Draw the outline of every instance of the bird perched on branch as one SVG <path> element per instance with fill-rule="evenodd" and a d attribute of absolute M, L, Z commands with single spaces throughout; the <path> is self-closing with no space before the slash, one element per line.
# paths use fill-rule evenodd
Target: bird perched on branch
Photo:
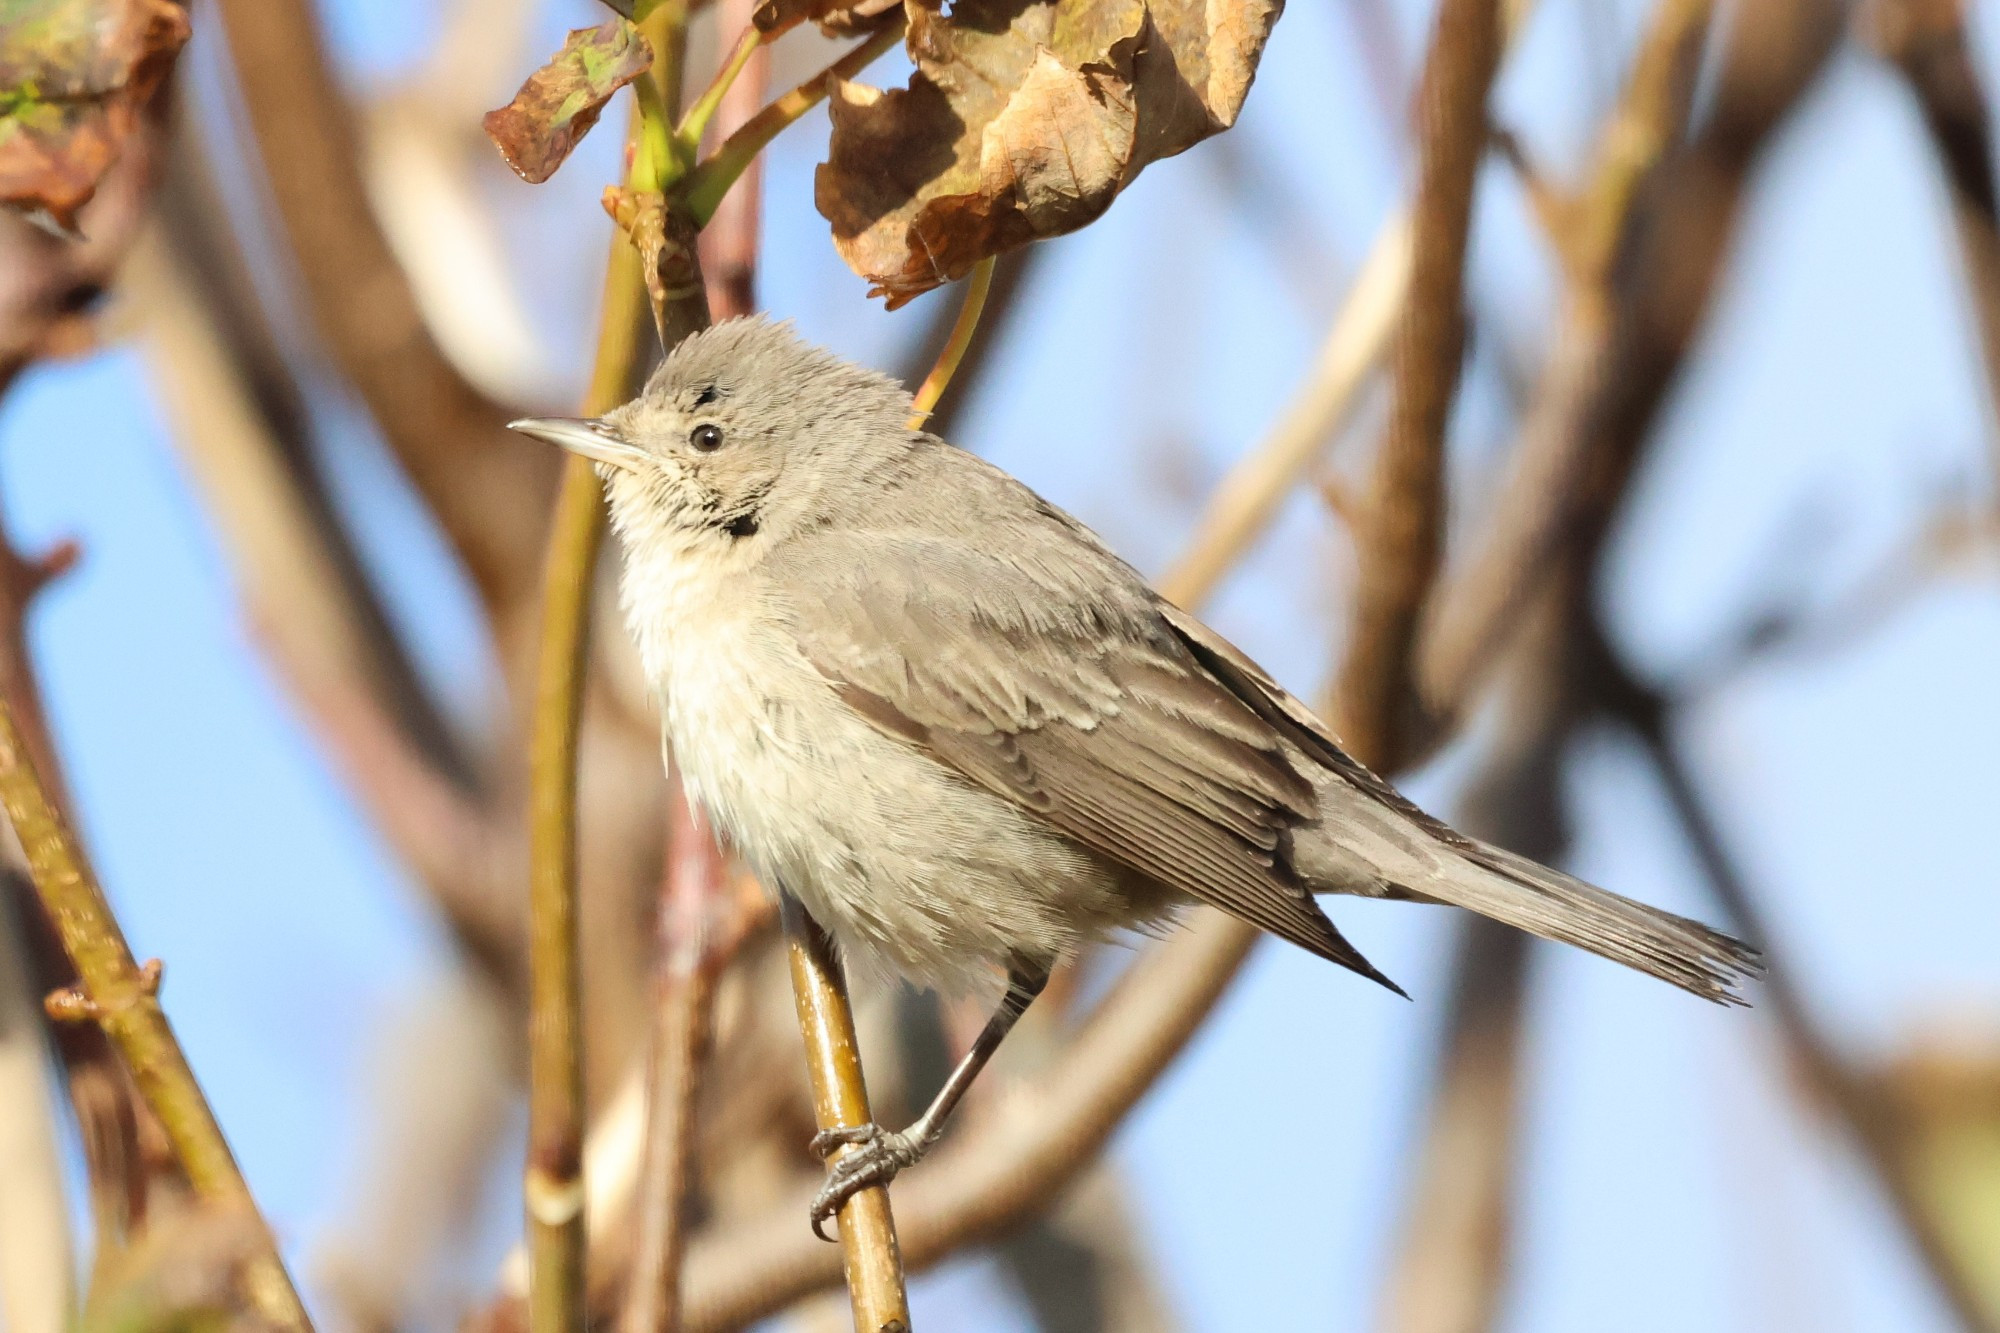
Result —
<path fill-rule="evenodd" d="M 856 1191 L 888 1180 L 931 1147 L 957 1101 L 1059 962 L 1110 931 L 1160 926 L 1187 903 L 1207 903 L 1399 992 L 1335 929 L 1314 896 L 1341 893 L 1455 905 L 1630 966 L 1715 1002 L 1740 1002 L 1734 984 L 1756 967 L 1754 950 L 1705 926 L 1610 893 L 1449 829 L 1346 754 L 1322 721 L 1221 636 L 1160 596 L 1081 524 L 993 466 L 907 423 L 912 399 L 896 382 L 804 343 L 785 326 L 749 318 L 723 323 L 682 341 L 635 400 L 600 419 L 531 419 L 514 427 L 594 460 L 607 485 L 612 525 L 624 545 L 623 603 L 688 791 L 764 883 L 796 898 L 852 958 L 948 990 L 1008 976 L 1001 1006 L 928 1110 L 901 1134 L 862 1124 L 820 1134 L 816 1149 L 860 1145 L 836 1161 L 811 1211 L 815 1230 Z"/>

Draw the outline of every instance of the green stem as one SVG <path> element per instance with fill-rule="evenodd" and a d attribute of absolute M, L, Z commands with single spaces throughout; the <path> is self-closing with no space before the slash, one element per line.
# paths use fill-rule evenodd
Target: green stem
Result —
<path fill-rule="evenodd" d="M 687 177 L 685 188 L 688 209 L 698 224 L 705 225 L 726 193 L 768 143 L 827 96 L 832 79 L 849 80 L 897 43 L 902 35 L 902 25 L 896 22 L 876 33 L 825 69 L 772 102 L 738 129 Z"/>
<path fill-rule="evenodd" d="M 10 706 L 0 698 L 0 798 L 24 850 L 34 886 L 80 979 L 82 1009 L 99 1024 L 126 1064 L 141 1097 L 158 1120 L 196 1195 L 205 1201 L 241 1210 L 254 1220 L 260 1242 L 246 1269 L 248 1299 L 259 1316 L 282 1329 L 310 1330 L 309 1319 L 219 1126 L 157 999 L 158 973 L 142 970 L 133 957 L 100 885 L 89 871 L 73 833 L 50 798 L 43 777 L 36 771 Z"/>
<path fill-rule="evenodd" d="M 752 26 L 746 28 L 729 57 L 714 79 L 690 108 L 675 131 L 675 138 L 682 153 L 690 159 L 698 152 L 700 141 L 728 90 L 759 46 L 767 40 L 767 35 Z"/>

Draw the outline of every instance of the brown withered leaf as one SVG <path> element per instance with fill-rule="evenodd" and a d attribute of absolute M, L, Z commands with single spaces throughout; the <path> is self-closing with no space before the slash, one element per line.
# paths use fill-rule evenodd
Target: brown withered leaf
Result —
<path fill-rule="evenodd" d="M 958 0 L 945 14 L 942 0 L 905 0 L 909 21 L 906 43 L 917 70 L 907 88 L 885 92 L 849 82 L 833 90 L 830 160 L 818 168 L 815 196 L 843 257 L 892 308 L 965 273 L 985 257 L 1080 228 L 1098 217 L 1147 164 L 1183 150 L 1234 123 L 1283 0 Z"/>
<path fill-rule="evenodd" d="M 190 32 L 186 11 L 176 0 L 0 0 L 0 200 L 73 232 L 77 210 L 88 201 L 139 121 L 140 113 L 168 71 Z"/>
<path fill-rule="evenodd" d="M 752 22 L 759 31 L 767 36 L 785 31 L 802 22 L 816 22 L 827 35 L 844 36 L 877 27 L 893 12 L 901 8 L 902 0 L 764 0 L 752 13 Z"/>
<path fill-rule="evenodd" d="M 639 29 L 623 17 L 614 17 L 595 27 L 571 31 L 559 53 L 526 80 L 509 104 L 484 116 L 483 127 L 514 171 L 532 184 L 547 181 L 596 122 L 605 104 L 617 91 L 644 73 L 652 63 L 653 52 Z"/>

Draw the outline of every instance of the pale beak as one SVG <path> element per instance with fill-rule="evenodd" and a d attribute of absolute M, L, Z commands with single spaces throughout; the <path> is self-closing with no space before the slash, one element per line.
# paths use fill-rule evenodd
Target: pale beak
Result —
<path fill-rule="evenodd" d="M 609 423 L 593 418 L 559 418 L 522 418 L 508 423 L 508 427 L 594 461 L 630 470 L 644 456 L 644 452 L 624 438 Z"/>

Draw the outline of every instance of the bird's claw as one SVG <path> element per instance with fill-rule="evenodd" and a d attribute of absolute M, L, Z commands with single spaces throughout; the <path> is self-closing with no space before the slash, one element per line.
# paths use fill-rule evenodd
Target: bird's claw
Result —
<path fill-rule="evenodd" d="M 810 1210 L 812 1230 L 821 1240 L 833 1241 L 823 1227 L 854 1195 L 866 1189 L 887 1185 L 899 1172 L 917 1161 L 922 1152 L 907 1135 L 884 1131 L 872 1124 L 827 1129 L 815 1135 L 810 1146 L 822 1159 L 843 1146 L 855 1149 L 831 1163 L 826 1180 L 813 1201 Z"/>

